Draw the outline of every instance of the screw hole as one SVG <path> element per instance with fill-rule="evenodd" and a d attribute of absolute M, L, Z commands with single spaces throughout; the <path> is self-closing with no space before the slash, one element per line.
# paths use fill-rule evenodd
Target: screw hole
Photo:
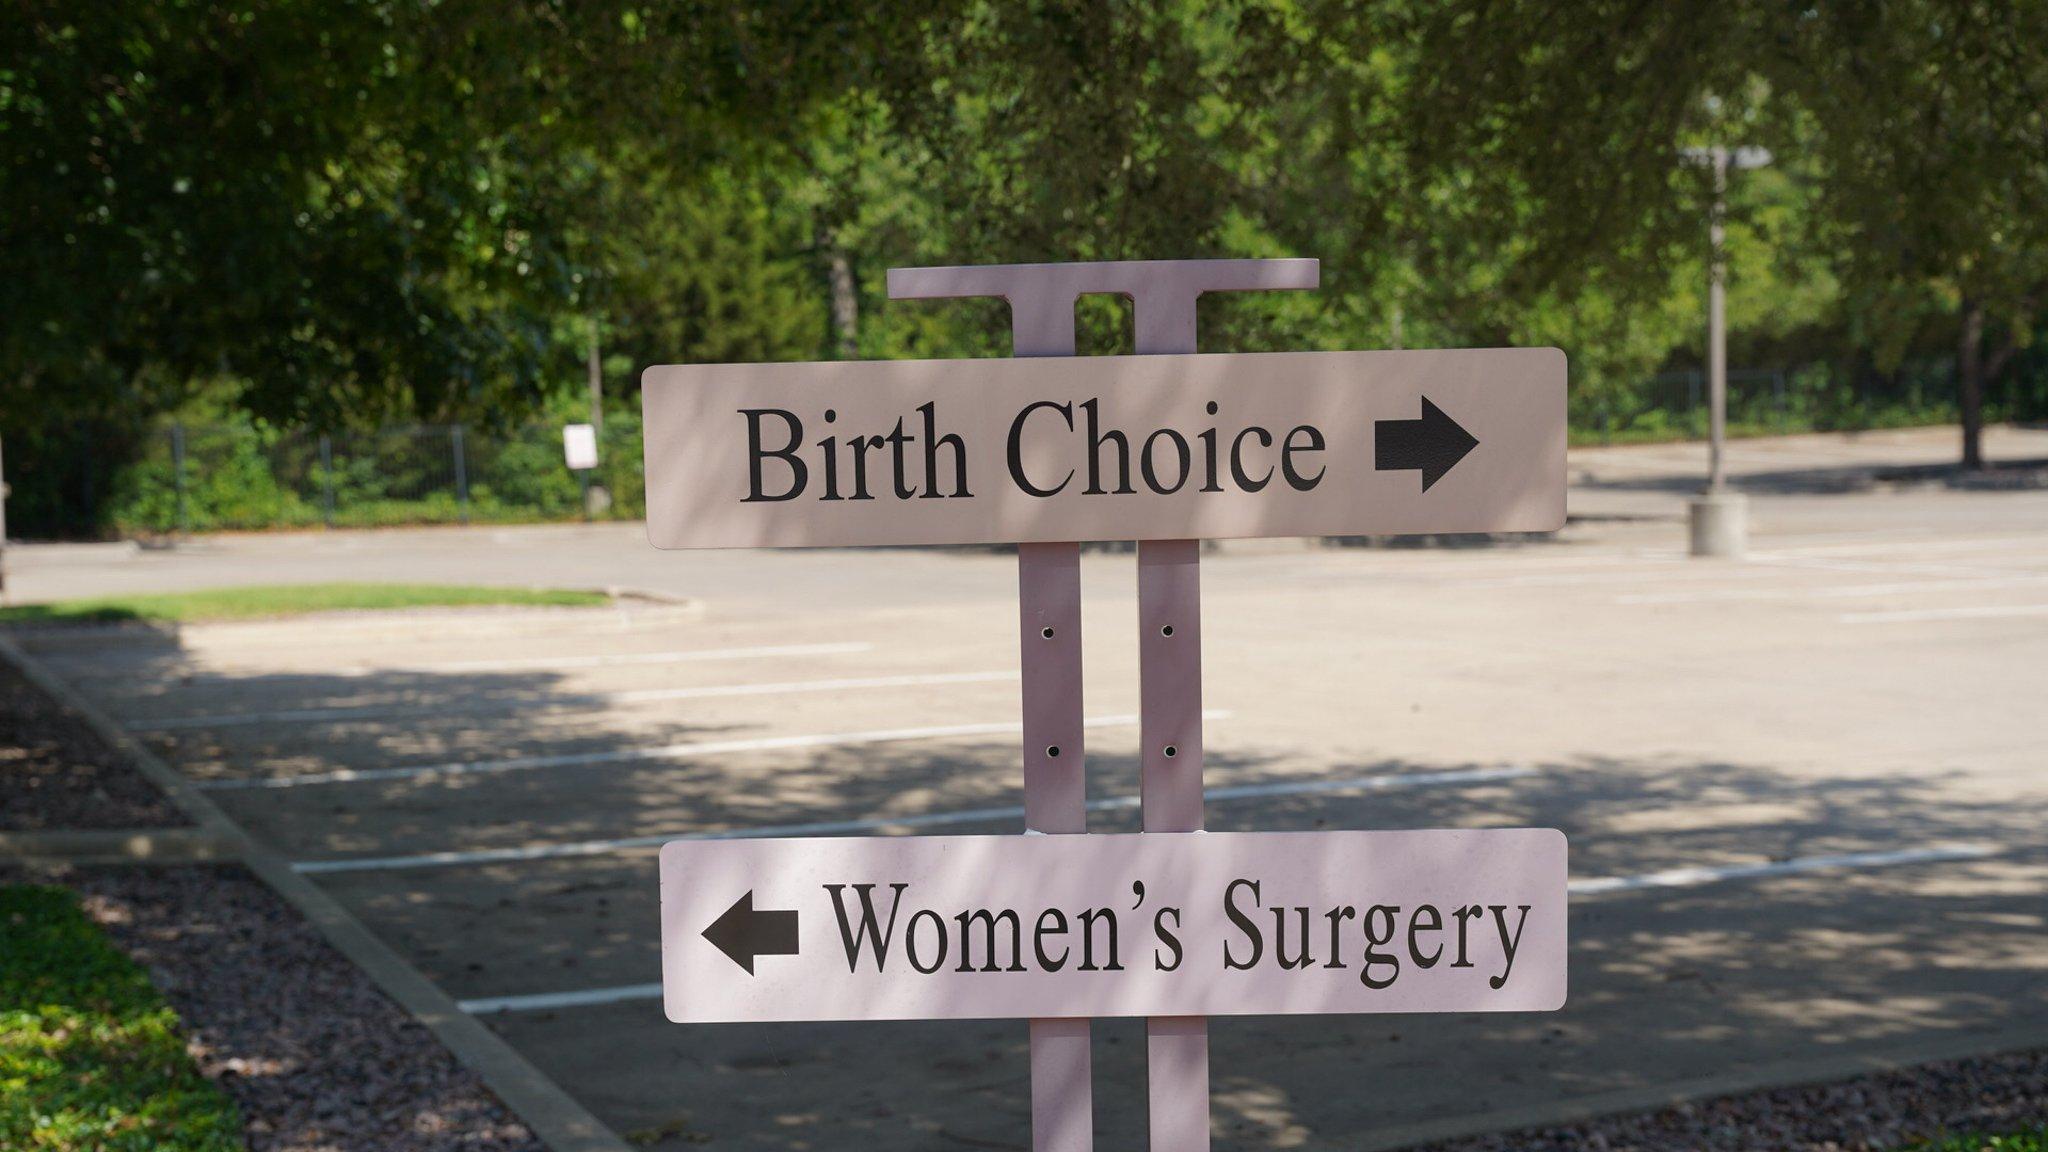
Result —
<path fill-rule="evenodd" d="M 1061 749 L 1056 745 L 1049 745 L 1046 750 L 1046 755 L 1050 758 L 1059 758 Z"/>
<path fill-rule="evenodd" d="M 1055 631 L 1053 627 L 1048 626 L 1043 628 L 1041 633 L 1043 638 L 1050 639 L 1054 637 Z"/>
<path fill-rule="evenodd" d="M 1164 637 L 1173 637 L 1175 630 L 1171 624 L 1160 627 L 1160 634 Z"/>
<path fill-rule="evenodd" d="M 1164 756 L 1168 758 L 1174 758 L 1177 754 L 1177 750 L 1176 746 L 1169 744 L 1164 747 L 1163 752 Z"/>

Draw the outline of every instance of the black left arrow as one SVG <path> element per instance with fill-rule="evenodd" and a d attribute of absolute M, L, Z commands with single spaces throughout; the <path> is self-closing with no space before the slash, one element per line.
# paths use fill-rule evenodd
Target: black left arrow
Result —
<path fill-rule="evenodd" d="M 1426 397 L 1421 399 L 1422 415 L 1420 420 L 1383 420 L 1375 422 L 1375 470 L 1417 470 L 1421 472 L 1422 490 L 1426 491 L 1465 457 L 1480 442 Z"/>
<path fill-rule="evenodd" d="M 703 931 L 702 935 L 748 972 L 753 975 L 755 958 L 764 955 L 793 955 L 798 953 L 798 912 L 794 910 L 754 910 L 751 889 Z"/>

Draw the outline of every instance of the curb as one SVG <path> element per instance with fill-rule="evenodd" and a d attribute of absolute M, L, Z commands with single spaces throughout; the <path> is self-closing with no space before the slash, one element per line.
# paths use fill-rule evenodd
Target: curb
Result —
<path fill-rule="evenodd" d="M 0 657 L 15 666 L 26 678 L 80 717 L 109 745 L 118 749 L 199 827 L 187 837 L 216 844 L 222 854 L 215 859 L 237 859 L 293 906 L 342 954 L 363 970 L 382 991 L 429 1030 L 554 1152 L 630 1152 L 630 1146 L 480 1021 L 460 1009 L 454 1000 L 374 934 L 334 899 L 291 868 L 288 861 L 255 840 L 163 760 L 112 722 L 106 714 L 16 645 L 10 637 L 0 633 Z"/>
<path fill-rule="evenodd" d="M 636 624 L 693 621 L 706 615 L 703 600 L 615 587 L 575 589 L 608 595 L 608 603 L 591 605 L 452 605 L 389 609 L 342 609 L 286 615 L 202 621 L 196 623 L 132 621 L 23 621 L 0 626 L 8 636 L 45 645 L 86 647 L 127 643 L 177 635 L 186 628 L 202 628 L 213 634 L 261 633 L 282 625 L 305 624 L 323 626 L 365 641 L 416 636 L 425 624 L 441 635 L 494 635 L 510 623 L 574 629 L 629 619 Z"/>
<path fill-rule="evenodd" d="M 76 831 L 0 832 L 0 860 L 82 864 L 128 863 L 190 863 L 229 860 L 237 857 L 237 849 L 228 839 L 202 830 L 153 828 L 139 829 Z"/>

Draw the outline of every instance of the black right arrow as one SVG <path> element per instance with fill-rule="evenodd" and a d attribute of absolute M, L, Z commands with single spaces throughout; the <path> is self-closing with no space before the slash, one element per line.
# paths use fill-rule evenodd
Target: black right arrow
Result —
<path fill-rule="evenodd" d="M 765 955 L 795 955 L 798 951 L 798 912 L 794 910 L 754 910 L 752 893 L 750 889 L 701 934 L 748 972 L 753 975 L 755 957 Z"/>
<path fill-rule="evenodd" d="M 1480 442 L 1424 395 L 1422 399 L 1422 417 L 1417 420 L 1382 420 L 1375 423 L 1375 470 L 1419 470 L 1422 474 L 1422 490 L 1426 491 L 1465 457 Z"/>

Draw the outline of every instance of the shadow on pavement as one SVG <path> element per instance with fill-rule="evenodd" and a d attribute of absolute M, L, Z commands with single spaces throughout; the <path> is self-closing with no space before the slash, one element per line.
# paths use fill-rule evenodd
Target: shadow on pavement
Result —
<path fill-rule="evenodd" d="M 1216 1019 L 1212 1024 L 1213 1114 L 1221 1150 L 1341 1146 L 1388 1127 L 1554 1104 L 1787 1064 L 1817 1067 L 1914 1046 L 1998 1045 L 2021 1029 L 2048 1036 L 2044 816 L 1944 769 L 1821 779 L 1769 764 L 1616 760 L 1589 754 L 1489 784 L 1282 796 L 1210 806 L 1215 830 L 1553 826 L 1572 837 L 1575 878 L 1964 843 L 1995 848 L 1987 859 L 1790 875 L 1619 893 L 1573 901 L 1572 1000 L 1548 1015 Z M 1020 1148 L 1028 1146 L 1029 1084 L 1021 1022 L 680 1027 L 663 1021 L 655 1001 L 488 1017 L 488 1021 L 614 1126 L 653 1148 L 819 1149 Z M 215 794 L 262 836 L 299 858 L 483 848 L 1004 807 L 1019 803 L 1016 751 L 1000 736 L 952 743 L 886 743 Z M 456 996 L 523 994 L 644 983 L 658 979 L 657 894 L 651 848 L 566 859 L 338 874 L 319 879 Z M 601 696 L 568 690 L 550 673 L 267 677 L 212 674 L 206 693 L 273 706 L 400 709 L 403 716 L 236 734 L 195 730 L 153 736 L 193 774 L 325 772 L 348 766 L 614 749 L 702 739 L 756 728 L 674 707 L 624 725 Z M 1104 1147 L 1138 1147 L 1143 1139 L 1143 1024 L 1123 1019 L 1096 1025 L 1098 1137 Z M 1287 748 L 1224 748 L 1209 753 L 1212 787 L 1496 767 L 1401 760 L 1310 760 Z M 180 678 L 192 673 L 173 636 L 141 645 L 131 676 Z M 1134 795 L 1136 762 L 1114 754 L 1091 757 L 1091 796 Z M 933 831 L 1016 832 L 1018 820 L 1003 815 Z M 1135 830 L 1136 811 L 1122 808 L 1091 820 L 1099 831 Z"/>

